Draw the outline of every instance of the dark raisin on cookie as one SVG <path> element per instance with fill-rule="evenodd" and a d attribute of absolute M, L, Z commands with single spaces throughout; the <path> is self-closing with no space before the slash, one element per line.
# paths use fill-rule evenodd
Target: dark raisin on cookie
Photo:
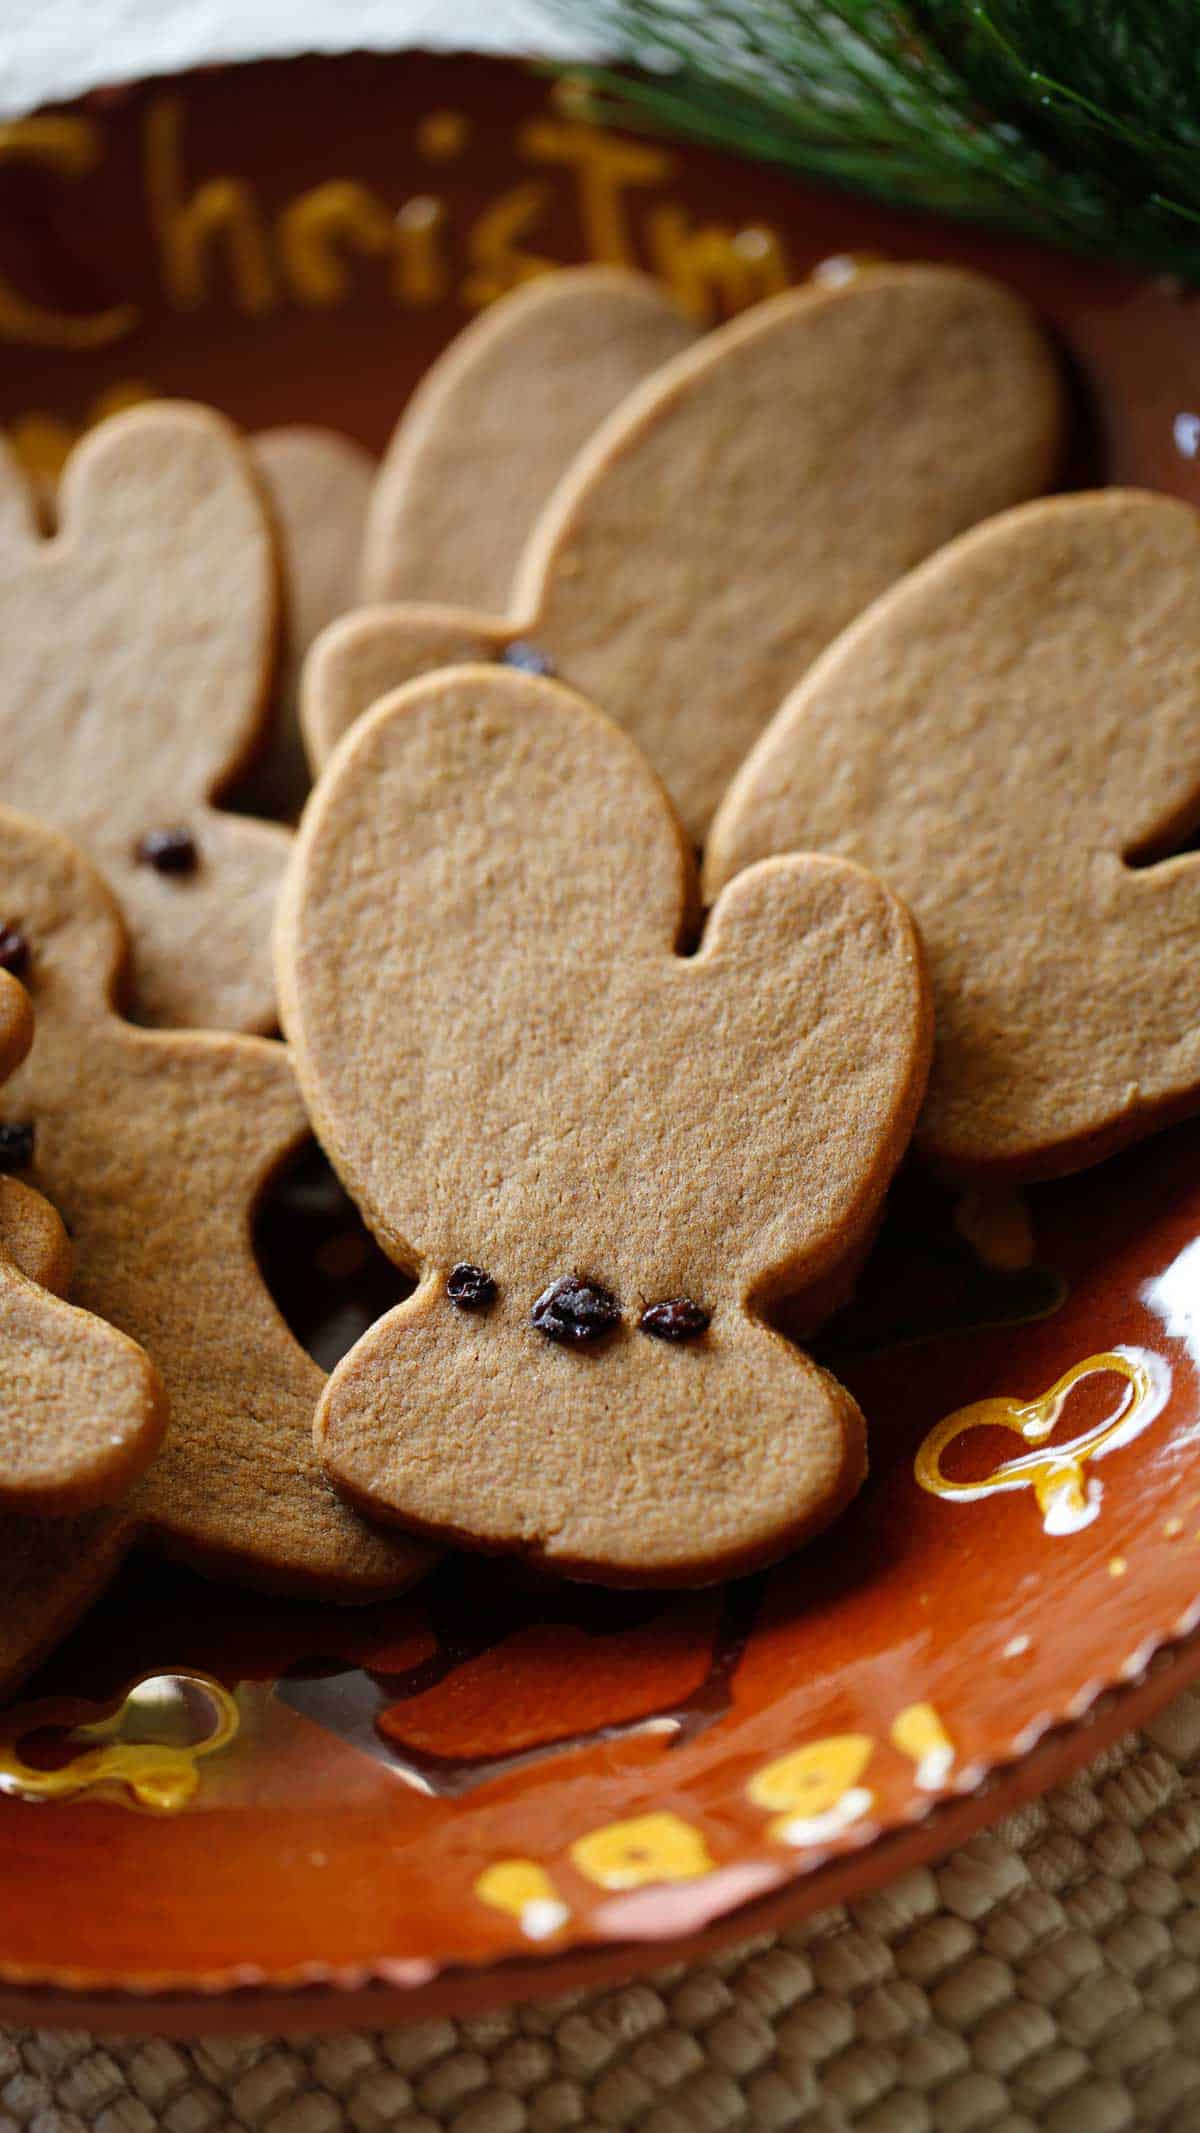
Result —
<path fill-rule="evenodd" d="M 179 876 L 192 874 L 199 864 L 199 853 L 194 837 L 186 827 L 173 825 L 149 830 L 141 837 L 136 848 L 136 856 L 141 863 L 149 865 L 162 874 Z"/>
<path fill-rule="evenodd" d="M 648 1305 L 642 1310 L 639 1320 L 640 1330 L 654 1338 L 672 1342 L 684 1342 L 698 1339 L 706 1332 L 711 1321 L 711 1312 L 688 1297 L 675 1297 Z"/>
<path fill-rule="evenodd" d="M 30 946 L 28 938 L 19 926 L 8 923 L 0 923 L 0 969 L 20 978 L 27 972 L 30 960 Z"/>
<path fill-rule="evenodd" d="M 547 1338 L 560 1344 L 581 1346 L 595 1343 L 611 1333 L 620 1320 L 620 1304 L 613 1294 L 597 1282 L 572 1275 L 561 1277 L 545 1289 L 533 1305 L 531 1319 L 533 1326 Z"/>
<path fill-rule="evenodd" d="M 500 652 L 500 662 L 527 674 L 542 677 L 554 677 L 556 670 L 553 662 L 548 654 L 535 644 L 525 640 L 514 640 Z"/>
<path fill-rule="evenodd" d="M 463 1311 L 484 1311 L 493 1304 L 497 1295 L 497 1282 L 483 1267 L 467 1262 L 459 1262 L 452 1268 L 446 1279 L 446 1293 L 450 1301 Z"/>
<path fill-rule="evenodd" d="M 34 1158 L 35 1130 L 31 1123 L 0 1123 L 0 1173 L 9 1173 L 28 1168 Z"/>

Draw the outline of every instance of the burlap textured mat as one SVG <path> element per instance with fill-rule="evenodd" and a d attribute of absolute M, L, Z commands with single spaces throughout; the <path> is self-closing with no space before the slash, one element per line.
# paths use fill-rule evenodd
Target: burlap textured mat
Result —
<path fill-rule="evenodd" d="M 825 1912 L 778 1936 L 758 1938 L 692 1968 L 678 1966 L 626 1987 L 474 2017 L 299 2040 L 227 2039 L 184 2045 L 159 2039 L 96 2040 L 81 2032 L 0 2031 L 0 2133 L 527 2133 L 725 2133 L 1032 2133 L 1200 2133 L 1200 1691 L 1191 1691 L 1065 1786 L 968 1843 L 937 1868 L 917 1870 L 848 1908 Z"/>

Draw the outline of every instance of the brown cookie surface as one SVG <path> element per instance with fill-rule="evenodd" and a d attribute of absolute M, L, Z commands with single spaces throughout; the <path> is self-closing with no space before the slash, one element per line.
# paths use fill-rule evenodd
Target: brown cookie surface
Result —
<path fill-rule="evenodd" d="M 1064 410 L 1055 363 L 1025 308 L 994 282 L 941 266 L 866 271 L 844 287 L 794 290 L 754 308 L 657 370 L 600 428 L 559 484 L 524 548 L 507 620 L 436 608 L 368 608 L 336 625 L 315 646 L 303 684 L 302 719 L 312 760 L 319 763 L 382 689 L 459 658 L 534 659 L 588 696 L 634 736 L 668 786 L 691 837 L 701 839 L 727 782 L 787 691 L 843 626 L 907 570 L 967 526 L 1047 486 L 1059 458 Z"/>
<path fill-rule="evenodd" d="M 0 968 L 0 1080 L 6 1079 L 26 1057 L 33 1039 L 33 1011 L 28 992 L 16 977 Z"/>
<path fill-rule="evenodd" d="M 58 1295 L 66 1294 L 71 1272 L 70 1243 L 60 1217 L 47 1200 L 10 1172 L 0 1171 L 0 1253 L 30 1280 Z M 26 1057 L 33 1040 L 33 1016 L 31 1000 L 23 984 L 4 970 L 0 970 L 0 1082 L 8 1078 Z M 22 959 L 27 952 L 23 936 L 15 935 L 21 944 Z"/>
<path fill-rule="evenodd" d="M 1179 501 L 1111 490 L 1029 505 L 967 535 L 896 588 L 838 642 L 780 711 L 727 796 L 710 838 L 705 877 L 713 894 L 765 855 L 799 848 L 839 853 L 872 867 L 913 907 L 930 962 L 938 1018 L 935 1061 L 917 1139 L 929 1157 L 954 1172 L 1040 1177 L 1082 1166 L 1200 1103 L 1200 1020 L 1197 1016 L 1196 944 L 1200 934 L 1200 860 L 1191 854 L 1143 863 L 1178 846 L 1200 819 L 1200 519 Z"/>
<path fill-rule="evenodd" d="M 70 1304 L 24 1275 L 0 1230 L 0 1315 L 3 1368 L 0 1389 L 0 1505 L 54 1518 L 118 1501 L 151 1463 L 168 1419 L 166 1397 L 157 1371 L 141 1347 L 88 1310 Z"/>
<path fill-rule="evenodd" d="M 266 491 L 278 542 L 282 584 L 282 643 L 271 735 L 264 757 L 252 774 L 253 803 L 274 814 L 293 816 L 300 811 L 311 781 L 300 733 L 298 703 L 301 667 L 311 643 L 325 627 L 356 604 L 361 550 L 375 463 L 366 450 L 338 431 L 297 423 L 257 433 L 246 441 Z"/>
<path fill-rule="evenodd" d="M 453 669 L 386 698 L 346 742 L 306 812 L 280 910 L 277 945 L 282 1013 L 318 1136 L 387 1252 L 421 1277 L 415 1296 L 378 1322 L 335 1370 L 321 1404 L 316 1436 L 327 1471 L 351 1498 L 419 1530 L 533 1556 L 552 1568 L 613 1583 L 698 1583 L 773 1557 L 830 1520 L 855 1490 L 865 1470 L 861 1419 L 850 1396 L 758 1316 L 784 1290 L 817 1289 L 869 1230 L 920 1103 L 928 1056 L 930 1010 L 919 950 L 905 910 L 865 871 L 819 858 L 773 862 L 744 876 L 714 910 L 697 954 L 692 853 L 660 785 L 629 738 L 569 690 L 522 674 L 480 667 Z"/>
<path fill-rule="evenodd" d="M 64 1294 L 70 1281 L 71 1257 L 69 1240 L 60 1216 L 45 1198 L 8 1171 L 0 1171 L 0 1251 L 30 1280 L 58 1295 Z M 34 1032 L 32 1004 L 25 986 L 5 970 L 0 970 L 0 1082 L 8 1078 L 28 1055 Z M 22 962 L 29 952 L 23 935 L 12 933 L 19 942 Z"/>
<path fill-rule="evenodd" d="M 697 331 L 649 278 L 611 267 L 581 267 L 544 276 L 501 297 L 455 339 L 418 385 L 395 431 L 375 484 L 363 561 L 362 592 L 366 601 L 454 601 L 502 611 L 509 602 L 517 557 L 555 484 L 599 424 L 644 377 L 697 338 Z"/>
<path fill-rule="evenodd" d="M 94 1316 L 61 1300 L 71 1269 L 70 1244 L 60 1218 L 44 1197 L 5 1171 L 0 1174 L 0 1508 L 57 1516 L 114 1502 L 148 1466 L 160 1442 L 166 1418 L 165 1395 L 155 1367 L 135 1343 Z M 0 1080 L 9 1076 L 28 1052 L 33 1036 L 32 1007 L 22 984 L 0 970 Z M 13 1147 L 5 1146 L 4 1160 L 13 1159 Z"/>
<path fill-rule="evenodd" d="M 60 1217 L 44 1196 L 11 1175 L 0 1175 L 0 1248 L 27 1279 L 58 1296 L 65 1295 L 70 1283 L 72 1264 L 70 1241 Z"/>
<path fill-rule="evenodd" d="M 60 493 L 58 532 L 43 540 L 15 460 L 0 455 L 0 782 L 6 802 L 70 831 L 104 870 L 132 933 L 135 1013 L 147 1022 L 269 1030 L 275 1022 L 267 937 L 289 834 L 277 826 L 226 813 L 212 803 L 254 749 L 265 719 L 276 627 L 276 570 L 269 524 L 247 455 L 231 427 L 213 412 L 183 404 L 153 403 L 112 418 L 87 435 L 68 461 Z"/>
<path fill-rule="evenodd" d="M 123 941 L 115 904 L 91 866 L 55 831 L 0 810 L 0 903 L 20 911 L 31 941 L 37 1031 L 30 1057 L 0 1096 L 0 1116 L 33 1120 L 37 1145 L 28 1176 L 53 1199 L 73 1233 L 76 1300 L 145 1346 L 158 1365 L 171 1402 L 171 1427 L 162 1453 L 127 1503 L 128 1529 L 191 1561 L 281 1589 L 320 1589 L 348 1599 L 404 1586 L 425 1566 L 424 1551 L 375 1535 L 337 1499 L 321 1477 L 311 1445 L 312 1415 L 324 1381 L 276 1311 L 254 1257 L 251 1228 L 255 1200 L 275 1169 L 309 1130 L 285 1048 L 275 1042 L 226 1034 L 157 1032 L 131 1027 L 111 1007 Z"/>

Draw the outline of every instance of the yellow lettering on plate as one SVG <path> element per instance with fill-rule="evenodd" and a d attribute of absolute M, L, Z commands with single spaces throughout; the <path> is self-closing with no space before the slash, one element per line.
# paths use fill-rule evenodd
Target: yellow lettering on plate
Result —
<path fill-rule="evenodd" d="M 446 216 L 444 204 L 433 195 L 414 195 L 396 212 L 393 281 L 394 293 L 403 304 L 416 308 L 432 307 L 443 300 L 448 293 L 450 279 L 442 239 Z"/>
<path fill-rule="evenodd" d="M 184 108 L 181 98 L 170 96 L 154 101 L 147 113 L 144 141 L 146 191 L 152 226 L 158 242 L 164 284 L 169 301 L 182 310 L 198 310 L 210 296 L 213 247 L 219 243 L 228 261 L 234 305 L 253 316 L 267 312 L 277 297 L 267 235 L 253 190 L 245 181 L 229 176 L 213 177 L 187 192 L 183 169 L 182 129 Z"/>
<path fill-rule="evenodd" d="M 0 339 L 38 347 L 83 351 L 105 346 L 128 335 L 136 327 L 139 313 L 127 302 L 88 314 L 73 314 L 47 308 L 24 296 L 0 278 Z M 103 143 L 98 128 L 88 120 L 69 116 L 36 116 L 0 124 L 0 163 L 33 162 L 71 181 L 87 175 L 98 163 Z"/>
<path fill-rule="evenodd" d="M 549 118 L 532 121 L 520 132 L 519 146 L 532 161 L 561 165 L 575 173 L 584 239 L 589 256 L 597 262 L 630 266 L 638 264 L 627 212 L 626 192 L 629 188 L 660 184 L 671 174 L 673 159 L 662 150 L 624 139 L 572 121 Z"/>
<path fill-rule="evenodd" d="M 394 218 L 374 193 L 356 181 L 333 179 L 306 191 L 284 209 L 279 218 L 278 237 L 281 258 L 291 290 L 303 302 L 314 307 L 332 307 L 344 299 L 351 283 L 343 254 L 348 249 L 373 257 L 389 255 L 394 242 Z"/>
<path fill-rule="evenodd" d="M 790 270 L 782 238 L 766 227 L 754 226 L 735 231 L 713 224 L 694 226 L 685 210 L 672 204 L 654 208 L 647 217 L 648 246 L 654 271 L 664 281 L 687 314 L 704 323 L 737 312 L 789 286 Z"/>
<path fill-rule="evenodd" d="M 472 308 L 482 308 L 521 283 L 553 270 L 555 260 L 523 249 L 519 241 L 539 220 L 547 203 L 548 187 L 530 180 L 505 191 L 478 216 L 469 233 L 466 247 L 471 270 L 462 286 L 462 300 Z"/>

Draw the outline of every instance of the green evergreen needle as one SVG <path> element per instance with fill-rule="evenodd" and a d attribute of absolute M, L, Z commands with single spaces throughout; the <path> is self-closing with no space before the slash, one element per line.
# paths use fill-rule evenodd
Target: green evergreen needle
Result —
<path fill-rule="evenodd" d="M 905 204 L 980 222 L 1200 282 L 1200 0 L 823 0 L 554 0 L 559 13 L 634 67 L 572 69 L 597 119 L 696 141 Z"/>

